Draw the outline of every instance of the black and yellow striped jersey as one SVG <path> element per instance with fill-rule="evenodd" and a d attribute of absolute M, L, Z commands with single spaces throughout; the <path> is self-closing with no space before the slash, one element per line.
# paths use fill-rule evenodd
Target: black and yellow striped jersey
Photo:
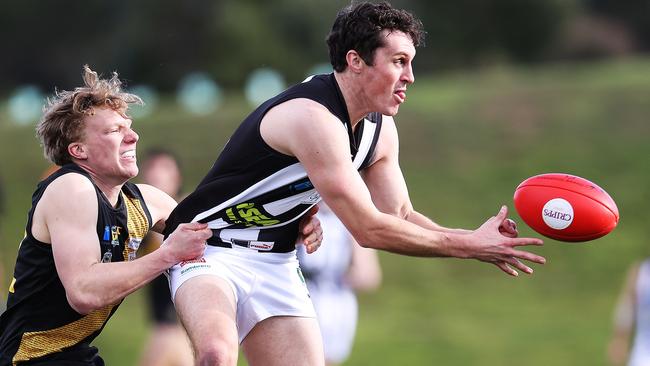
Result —
<path fill-rule="evenodd" d="M 347 128 L 353 164 L 360 171 L 371 164 L 381 127 L 382 117 L 380 113 L 372 113 L 366 116 L 353 131 L 345 101 L 333 74 L 314 76 L 263 103 L 244 120 L 227 143 L 211 169 L 193 193 L 180 202 L 167 221 L 166 236 L 182 222 L 207 222 L 213 231 L 213 236 L 207 244 L 226 247 L 234 245 L 244 246 L 266 252 L 289 252 L 294 250 L 298 232 L 299 218 L 322 199 L 311 183 L 303 166 L 295 157 L 285 155 L 271 148 L 262 138 L 259 128 L 262 118 L 274 106 L 292 99 L 303 98 L 312 100 L 326 107 L 336 119 Z M 311 123 L 307 120 L 301 123 Z"/>
<path fill-rule="evenodd" d="M 15 365 L 32 360 L 51 361 L 55 364 L 71 361 L 83 362 L 96 357 L 96 349 L 90 346 L 91 341 L 98 335 L 120 303 L 113 304 L 85 315 L 78 314 L 68 303 L 65 291 L 56 270 L 51 245 L 37 240 L 33 237 L 31 230 L 34 211 L 45 190 L 50 183 L 62 175 L 72 173 L 82 174 L 92 181 L 88 173 L 76 165 L 69 163 L 39 183 L 32 197 L 32 206 L 29 212 L 25 236 L 19 247 L 13 278 L 10 286 L 6 310 L 0 317 L 0 365 Z M 151 226 L 151 217 L 140 192 L 135 184 L 127 183 L 123 186 L 117 205 L 113 207 L 94 182 L 98 203 L 98 217 L 96 229 L 101 249 L 101 258 L 103 262 L 133 260 L 139 244 Z"/>

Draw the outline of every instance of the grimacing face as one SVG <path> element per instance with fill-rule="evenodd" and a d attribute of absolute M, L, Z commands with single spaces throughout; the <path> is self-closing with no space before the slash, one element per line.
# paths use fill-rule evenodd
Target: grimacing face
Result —
<path fill-rule="evenodd" d="M 79 144 L 82 148 L 82 153 L 78 159 L 77 163 L 84 167 L 94 175 L 103 179 L 120 184 L 136 176 L 138 172 L 136 153 L 136 146 L 140 136 L 131 128 L 132 121 L 125 116 L 109 108 L 96 108 L 94 114 L 85 118 L 85 124 L 83 136 L 80 142 L 76 142 L 70 145 Z"/>

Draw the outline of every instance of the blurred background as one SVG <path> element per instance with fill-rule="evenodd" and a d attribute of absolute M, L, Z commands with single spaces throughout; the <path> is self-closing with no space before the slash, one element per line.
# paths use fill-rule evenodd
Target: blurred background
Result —
<path fill-rule="evenodd" d="M 511 198 L 517 185 L 529 176 L 551 172 L 575 174 L 596 182 L 616 200 L 621 214 L 620 226 L 608 236 L 589 243 L 569 244 L 547 239 L 544 247 L 530 250 L 547 257 L 547 265 L 533 266 L 536 274 L 513 279 L 489 264 L 451 259 L 418 259 L 380 253 L 385 282 L 379 291 L 361 297 L 358 338 L 348 365 L 607 365 L 606 350 L 610 335 L 613 309 L 629 265 L 649 255 L 650 158 L 650 58 L 650 2 L 639 0 L 482 0 L 393 0 L 392 5 L 410 10 L 421 18 L 429 35 L 414 62 L 417 80 L 396 119 L 400 133 L 401 163 L 415 208 L 447 227 L 476 228 L 506 203 L 517 220 Z M 35 185 L 48 164 L 33 133 L 45 98 L 58 89 L 67 90 L 80 84 L 83 63 L 106 76 L 116 70 L 129 88 L 148 103 L 131 111 L 140 138 L 139 151 L 159 145 L 175 151 L 181 159 L 186 191 L 192 190 L 208 169 L 237 124 L 262 100 L 316 72 L 330 72 L 324 39 L 338 10 L 349 1 L 281 0 L 191 0 L 179 1 L 157 0 L 96 2 L 63 0 L 55 2 L 2 0 L 0 76 L 0 178 L 4 193 L 0 215 L 0 264 L 5 268 L 0 284 L 6 290 Z M 96 342 L 108 365 L 135 365 L 149 330 L 143 296 L 139 292 L 129 297 Z M 521 235 L 536 235 L 519 220 Z"/>

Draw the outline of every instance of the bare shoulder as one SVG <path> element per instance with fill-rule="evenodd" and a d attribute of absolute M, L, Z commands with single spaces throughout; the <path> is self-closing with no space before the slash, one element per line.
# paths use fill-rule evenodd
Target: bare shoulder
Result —
<path fill-rule="evenodd" d="M 176 207 L 177 203 L 174 199 L 160 189 L 148 184 L 137 184 L 137 185 L 141 192 L 152 217 L 153 225 L 153 230 L 160 233 L 164 227 L 164 222 L 168 217 L 172 210 Z"/>
<path fill-rule="evenodd" d="M 384 115 L 382 119 L 382 126 L 375 154 L 375 162 L 384 158 L 396 156 L 399 150 L 399 141 L 397 129 L 393 117 Z"/>
<path fill-rule="evenodd" d="M 158 188 L 148 184 L 137 184 L 142 194 L 144 199 L 148 206 L 168 206 L 173 209 L 177 203 L 173 198 L 163 191 Z"/>
<path fill-rule="evenodd" d="M 94 186 L 88 178 L 80 174 L 74 173 L 68 173 L 57 178 L 49 184 L 44 193 L 41 202 L 52 205 L 75 206 L 84 205 L 90 201 L 96 202 L 96 191 Z"/>
<path fill-rule="evenodd" d="M 165 196 L 170 197 L 158 188 L 153 186 L 149 184 L 140 183 L 136 185 L 142 194 L 145 201 L 155 201 L 160 199 Z"/>
<path fill-rule="evenodd" d="M 263 120 L 274 120 L 278 118 L 286 119 L 285 118 L 293 119 L 298 118 L 324 116 L 330 114 L 329 110 L 321 104 L 313 100 L 305 98 L 294 98 L 296 99 L 291 99 L 275 106 L 268 111 Z"/>
<path fill-rule="evenodd" d="M 307 130 L 311 131 L 321 125 L 331 125 L 331 121 L 336 119 L 326 107 L 321 104 L 309 99 L 303 98 L 297 98 L 282 103 L 269 110 L 262 120 L 261 128 L 264 130 L 274 129 L 278 127 L 284 127 L 296 131 Z"/>
<path fill-rule="evenodd" d="M 382 117 L 382 127 L 381 136 L 385 139 L 389 140 L 391 142 L 397 142 L 398 139 L 397 134 L 397 128 L 393 117 L 384 115 Z"/>
<path fill-rule="evenodd" d="M 260 133 L 267 144 L 278 151 L 291 156 L 297 156 L 297 148 L 303 147 L 307 144 L 316 142 L 336 136 L 346 138 L 346 133 L 343 125 L 325 106 L 312 100 L 304 98 L 297 98 L 282 103 L 269 110 L 262 120 L 260 127 Z"/>
<path fill-rule="evenodd" d="M 69 173 L 61 176 L 51 182 L 45 190 L 35 209 L 31 228 L 33 236 L 41 242 L 51 243 L 51 233 L 73 226 L 79 227 L 93 225 L 96 220 L 98 204 L 96 191 L 91 181 L 81 174 Z"/>

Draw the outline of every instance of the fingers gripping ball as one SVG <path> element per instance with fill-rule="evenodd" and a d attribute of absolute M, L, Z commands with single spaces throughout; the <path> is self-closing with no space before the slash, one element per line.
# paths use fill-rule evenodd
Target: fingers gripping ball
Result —
<path fill-rule="evenodd" d="M 514 195 L 514 205 L 519 215 L 525 223 L 537 232 L 547 237 L 561 241 L 572 242 L 579 242 L 592 240 L 603 236 L 609 233 L 617 226 L 619 219 L 619 211 L 614 201 L 609 194 L 597 185 L 583 178 L 567 174 L 555 173 L 549 173 L 531 177 L 523 181 L 517 188 Z"/>

